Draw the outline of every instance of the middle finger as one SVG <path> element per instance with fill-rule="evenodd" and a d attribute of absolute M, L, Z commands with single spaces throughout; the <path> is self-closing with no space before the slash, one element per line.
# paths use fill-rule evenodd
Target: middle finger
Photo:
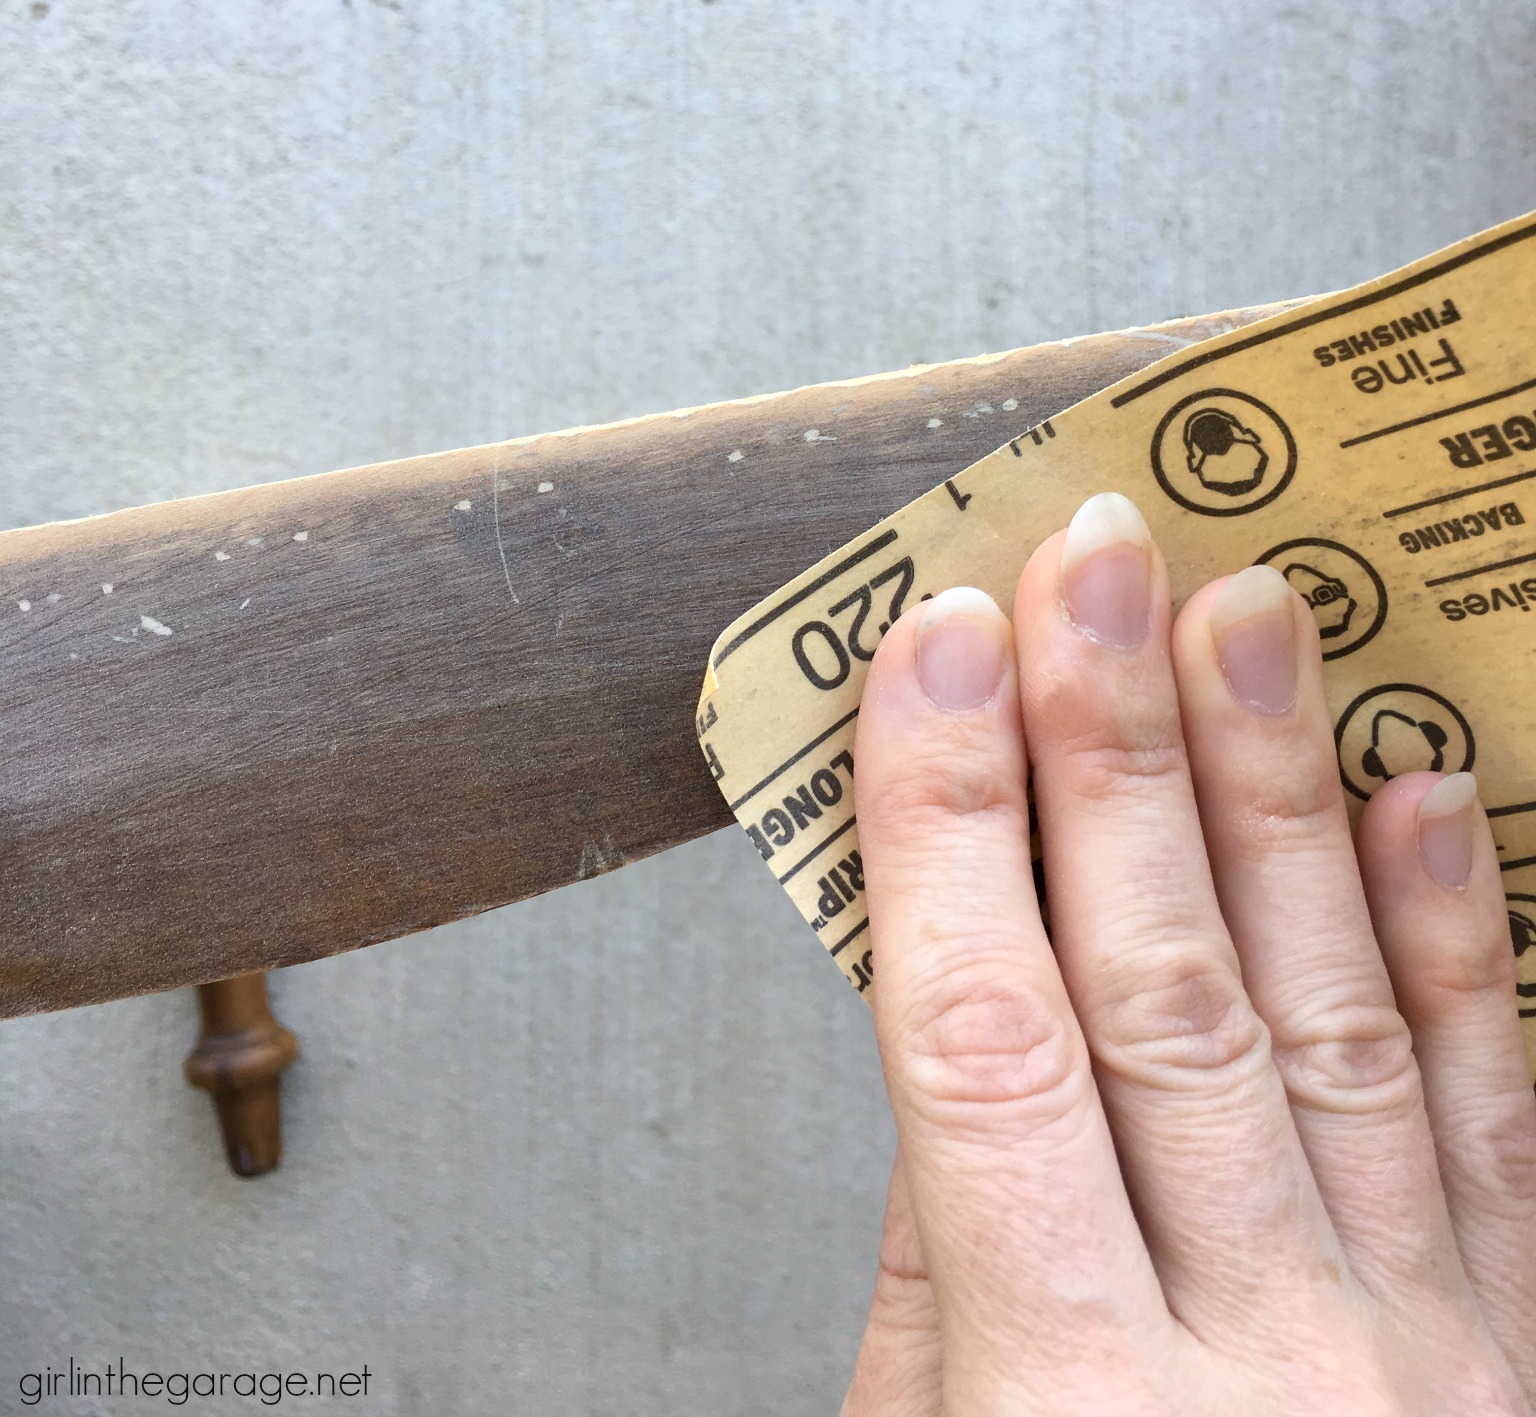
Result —
<path fill-rule="evenodd" d="M 1066 531 L 1038 548 L 1021 578 L 1015 616 L 1026 737 L 1033 768 L 1053 935 L 1061 971 L 1093 1056 L 1098 1085 L 1143 1230 L 1172 1308 L 1196 1334 L 1250 1339 L 1275 1329 L 1278 1307 L 1316 1317 L 1321 1277 L 1342 1272 L 1338 1247 L 1295 1131 L 1264 1026 L 1246 995 L 1208 867 L 1182 733 L 1169 647 L 1170 609 L 1165 568 L 1139 513 L 1125 497 L 1102 493 L 1085 504 Z"/>

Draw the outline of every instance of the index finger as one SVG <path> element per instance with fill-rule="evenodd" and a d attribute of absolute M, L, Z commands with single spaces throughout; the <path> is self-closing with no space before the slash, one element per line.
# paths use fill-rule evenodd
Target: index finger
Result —
<path fill-rule="evenodd" d="M 869 904 L 875 977 L 873 1010 L 919 1231 L 939 1306 L 946 1356 L 946 1383 L 987 1380 L 1028 1388 L 1031 1375 L 1079 1366 L 1135 1371 L 1145 1338 L 1166 1346 L 1167 1308 L 1124 1188 L 1084 1042 L 1040 919 L 1030 864 L 1025 755 L 1010 625 L 980 590 L 946 591 L 903 617 L 879 646 L 864 692 L 856 744 L 856 796 Z"/>

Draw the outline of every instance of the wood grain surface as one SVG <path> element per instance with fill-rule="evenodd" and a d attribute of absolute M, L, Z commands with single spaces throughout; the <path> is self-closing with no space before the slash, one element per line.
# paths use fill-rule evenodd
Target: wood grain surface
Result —
<path fill-rule="evenodd" d="M 0 533 L 0 1016 L 68 1007 L 318 958 L 470 915 L 614 868 L 730 822 L 697 749 L 691 719 L 709 647 L 720 627 L 815 559 L 1021 431 L 1175 348 L 1284 308 L 1260 307 L 869 378 Z"/>

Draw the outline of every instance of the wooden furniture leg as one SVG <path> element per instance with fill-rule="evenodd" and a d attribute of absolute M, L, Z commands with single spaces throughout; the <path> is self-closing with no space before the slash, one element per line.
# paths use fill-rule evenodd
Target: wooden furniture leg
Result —
<path fill-rule="evenodd" d="M 197 986 L 203 1034 L 184 1064 L 188 1082 L 209 1092 L 213 1097 L 230 1167 L 240 1177 L 255 1177 L 277 1168 L 282 1156 L 280 1100 L 281 1075 L 298 1056 L 296 1037 L 273 1017 L 268 1001 L 266 973 L 258 971 Z"/>

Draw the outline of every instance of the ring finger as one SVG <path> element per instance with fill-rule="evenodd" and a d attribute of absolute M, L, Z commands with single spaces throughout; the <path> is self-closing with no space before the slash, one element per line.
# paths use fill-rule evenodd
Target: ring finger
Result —
<path fill-rule="evenodd" d="M 1313 618 L 1277 570 L 1261 565 L 1201 589 L 1185 606 L 1174 632 L 1173 649 L 1200 813 L 1223 915 L 1238 950 L 1249 995 L 1271 1031 L 1273 1053 L 1318 1186 L 1356 1276 L 1387 1305 L 1421 1289 L 1405 1281 L 1460 1274 L 1409 1031 L 1401 1015 L 1374 935 L 1355 861 L 1323 687 L 1321 658 Z"/>

